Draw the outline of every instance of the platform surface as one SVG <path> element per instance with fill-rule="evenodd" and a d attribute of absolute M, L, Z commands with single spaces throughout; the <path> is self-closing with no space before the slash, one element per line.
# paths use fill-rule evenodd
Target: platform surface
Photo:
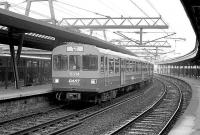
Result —
<path fill-rule="evenodd" d="M 174 76 L 172 76 L 178 78 L 185 81 L 191 85 L 192 89 L 192 97 L 189 105 L 184 113 L 176 123 L 175 125 L 168 135 L 200 135 L 200 100 L 200 80 L 199 80 L 192 78 L 186 78 Z"/>
<path fill-rule="evenodd" d="M 19 88 L 21 89 L 17 89 L 10 87 L 6 89 L 4 88 L 0 88 L 0 100 L 4 100 L 16 98 L 23 97 L 38 95 L 52 92 L 52 85 L 50 84 L 42 84 L 44 85 L 39 85 L 24 87 Z"/>

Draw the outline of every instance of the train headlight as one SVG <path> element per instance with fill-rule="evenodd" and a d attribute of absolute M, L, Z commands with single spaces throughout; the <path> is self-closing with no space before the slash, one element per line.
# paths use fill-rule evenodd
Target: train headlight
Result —
<path fill-rule="evenodd" d="M 97 84 L 97 79 L 91 79 L 91 84 Z"/>
<path fill-rule="evenodd" d="M 55 78 L 54 81 L 54 83 L 59 83 L 59 79 L 57 78 Z"/>

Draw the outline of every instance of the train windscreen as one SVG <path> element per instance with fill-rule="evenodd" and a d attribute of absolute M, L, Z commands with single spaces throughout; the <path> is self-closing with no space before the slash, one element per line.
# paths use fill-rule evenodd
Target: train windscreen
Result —
<path fill-rule="evenodd" d="M 54 55 L 53 58 L 53 70 L 58 71 L 68 70 L 69 69 L 71 71 L 80 71 L 82 69 L 84 71 L 94 71 L 98 70 L 98 56 L 96 55 L 82 55 L 84 56 L 78 55 L 68 55 L 70 56 L 64 55 Z"/>
<path fill-rule="evenodd" d="M 82 57 L 83 61 L 82 62 L 83 66 L 82 69 L 85 70 L 91 71 L 98 70 L 98 56 L 96 55 L 83 55 Z"/>
<path fill-rule="evenodd" d="M 54 55 L 53 58 L 53 69 L 56 70 L 67 70 L 68 68 L 68 57 L 65 55 Z"/>
<path fill-rule="evenodd" d="M 81 66 L 81 56 L 79 55 L 70 55 L 69 58 L 69 70 L 74 71 L 79 71 Z"/>

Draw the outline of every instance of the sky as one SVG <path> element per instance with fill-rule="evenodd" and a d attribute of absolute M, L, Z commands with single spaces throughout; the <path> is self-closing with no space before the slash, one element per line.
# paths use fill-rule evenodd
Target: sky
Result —
<path fill-rule="evenodd" d="M 169 25 L 169 29 L 165 30 L 158 30 L 154 29 L 148 30 L 143 30 L 148 33 L 143 34 L 143 40 L 151 40 L 165 36 L 166 36 L 167 32 L 171 33 L 175 32 L 176 34 L 170 37 L 171 39 L 161 39 L 166 40 L 173 47 L 169 49 L 163 48 L 159 48 L 159 52 L 171 52 L 161 56 L 162 59 L 166 59 L 183 55 L 192 51 L 195 45 L 196 37 L 189 20 L 186 15 L 186 14 L 179 0 L 54 0 L 54 6 L 56 19 L 59 21 L 63 18 L 68 18 L 91 17 L 103 17 L 107 16 L 114 17 L 159 17 L 161 16 L 164 21 Z M 43 1 L 44 2 L 36 2 L 32 3 L 30 17 L 39 19 L 43 19 L 50 18 L 50 14 L 48 6 L 48 3 Z M 123 38 L 113 33 L 115 31 L 120 31 L 130 38 L 134 39 L 139 40 L 139 34 L 133 33 L 140 30 L 134 29 L 129 30 L 106 30 L 108 40 L 117 39 L 121 39 Z M 7 0 L 11 5 L 10 10 L 17 13 L 24 14 L 26 5 L 26 0 Z M 103 32 L 94 32 L 95 36 L 97 36 L 103 40 Z M 85 33 L 90 33 L 86 29 Z M 0 0 L 1 1 L 5 0 Z"/>

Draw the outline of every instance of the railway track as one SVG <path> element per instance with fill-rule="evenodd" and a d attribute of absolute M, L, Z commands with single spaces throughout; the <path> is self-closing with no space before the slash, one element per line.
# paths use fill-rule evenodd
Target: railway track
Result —
<path fill-rule="evenodd" d="M 40 108 L 33 111 L 33 110 L 26 112 L 22 114 L 21 113 L 12 115 L 13 116 L 4 116 L 4 117 L 0 119 L 0 125 L 14 121 L 21 120 L 19 119 L 24 119 L 29 117 L 33 117 L 37 115 L 41 115 L 49 112 L 53 112 L 54 111 L 65 107 L 65 105 L 61 105 L 61 106 L 52 107 L 52 106 L 45 108 Z"/>
<path fill-rule="evenodd" d="M 110 102 L 106 102 L 100 106 L 94 106 L 87 108 L 83 110 L 71 112 L 62 109 L 57 112 L 52 113 L 40 114 L 40 116 L 36 115 L 37 116 L 31 116 L 27 118 L 19 119 L 5 123 L 0 126 L 0 134 L 19 135 L 31 134 L 32 135 L 39 135 L 41 134 L 46 135 L 50 135 L 65 134 L 78 129 L 78 127 L 82 127 L 86 121 L 92 118 L 96 119 L 95 116 L 99 116 L 105 112 L 124 104 L 134 99 L 139 97 L 145 93 L 147 96 L 149 92 L 139 90 L 140 92 L 132 94 L 136 96 L 129 97 L 128 94 L 118 98 Z M 178 110 L 177 104 L 178 105 L 182 104 L 180 103 L 182 95 L 179 93 L 179 89 L 176 85 L 181 85 L 181 82 L 175 82 L 176 84 L 171 83 L 167 81 L 165 81 L 166 90 L 165 94 L 164 92 L 156 98 L 157 100 L 152 102 L 150 106 L 142 105 L 142 100 L 146 98 L 143 97 L 139 103 L 141 104 L 135 103 L 143 107 L 139 107 L 145 109 L 138 109 L 138 111 L 135 111 L 130 120 L 120 123 L 117 127 L 116 125 L 111 131 L 104 133 L 108 135 L 119 134 L 161 134 L 170 122 L 175 115 Z M 183 88 L 187 86 L 183 85 L 180 87 Z"/>
<path fill-rule="evenodd" d="M 133 113 L 139 113 L 139 110 L 144 110 L 144 108 L 147 108 L 154 103 L 156 99 L 160 98 L 163 94 L 164 93 L 162 85 L 156 81 L 158 83 L 154 83 L 158 85 L 155 85 L 150 89 L 144 92 L 141 96 L 135 97 L 130 97 L 130 100 L 128 100 L 115 106 L 111 107 L 108 108 L 110 109 L 103 111 L 105 112 L 97 115 L 98 116 L 93 116 L 93 118 L 88 118 L 88 120 L 83 122 L 79 128 L 76 127 L 76 128 L 72 130 L 68 130 L 61 133 L 58 135 L 66 135 L 64 134 L 73 135 L 94 135 L 92 134 L 98 135 L 107 131 L 110 127 L 112 125 L 115 124 L 116 119 L 123 120 L 127 115 L 131 115 Z M 146 100 L 143 99 L 147 98 L 146 99 Z"/>
<path fill-rule="evenodd" d="M 180 88 L 182 92 L 182 100 L 183 98 L 181 108 L 179 114 L 176 116 L 178 120 L 178 116 L 179 118 L 184 112 L 189 104 L 192 97 L 192 90 L 191 86 L 184 81 L 179 79 L 167 76 L 164 77 L 169 80 L 173 79 L 173 82 L 180 87 Z M 162 77 L 161 75 L 160 77 Z"/>
<path fill-rule="evenodd" d="M 36 113 L 31 114 L 26 116 L 18 117 L 17 117 L 13 119 L 6 120 L 1 122 L 0 129 L 0 134 L 6 135 L 7 134 L 17 134 L 24 130 L 40 124 L 45 122 L 46 121 L 53 119 L 56 119 L 51 116 L 56 116 L 60 117 L 67 114 L 72 113 L 76 110 L 67 110 L 63 109 L 63 105 L 62 107 L 57 107 L 47 110 Z"/>
<path fill-rule="evenodd" d="M 88 118 L 90 118 L 101 113 L 102 113 L 110 108 L 111 108 L 120 104 L 117 100 L 121 100 L 119 99 L 124 97 L 121 97 L 117 99 L 116 99 L 117 104 L 110 105 L 107 103 L 101 105 L 103 106 L 95 106 L 91 107 L 78 111 L 72 111 L 61 109 L 54 111 L 47 112 L 43 113 L 39 113 L 38 115 L 31 115 L 21 119 L 19 118 L 13 121 L 5 122 L 0 127 L 0 134 L 9 135 L 14 135 L 35 134 L 45 134 L 52 135 L 60 133 L 66 130 L 71 129 L 76 126 L 79 125 Z M 131 99 L 126 99 L 121 102 L 121 104 L 126 101 Z M 138 96 L 142 93 L 140 91 L 139 93 L 134 96 Z M 112 104 L 113 101 L 109 103 Z M 124 96 L 125 98 L 127 95 Z M 107 106 L 109 107 L 104 107 Z"/>
<path fill-rule="evenodd" d="M 179 88 L 176 84 L 168 81 L 164 81 L 166 90 L 165 94 L 153 105 L 147 109 L 141 112 L 139 112 L 132 116 L 131 118 L 115 127 L 110 131 L 104 134 L 109 135 L 123 134 L 125 135 L 129 134 L 146 135 L 150 135 L 148 134 L 155 135 L 159 135 L 163 133 L 180 108 L 181 107 L 182 97 L 182 93 Z"/>

